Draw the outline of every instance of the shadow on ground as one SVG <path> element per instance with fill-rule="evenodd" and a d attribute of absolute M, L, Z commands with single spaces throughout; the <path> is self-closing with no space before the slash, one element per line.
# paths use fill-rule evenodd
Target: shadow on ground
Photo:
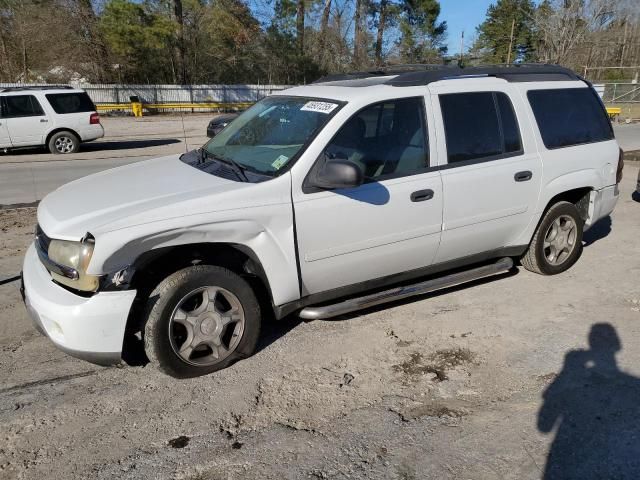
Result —
<path fill-rule="evenodd" d="M 612 220 L 610 216 L 607 216 L 595 223 L 588 231 L 584 232 L 583 239 L 583 245 L 587 247 L 599 240 L 604 238 L 610 234 L 612 227 Z"/>
<path fill-rule="evenodd" d="M 618 368 L 615 356 L 623 347 L 614 327 L 608 323 L 597 323 L 592 326 L 588 336 L 589 349 L 571 350 L 566 354 L 562 370 L 543 394 L 543 404 L 538 415 L 538 429 L 546 434 L 555 429 L 555 436 L 549 452 L 543 476 L 543 480 L 634 479 L 640 478 L 640 379 L 623 372 Z"/>
<path fill-rule="evenodd" d="M 132 149 L 144 148 L 168 145 L 180 143 L 180 140 L 173 138 L 169 139 L 158 139 L 136 140 L 112 141 L 101 141 L 82 144 L 80 150 L 84 152 Z"/>
<path fill-rule="evenodd" d="M 96 141 L 81 144 L 78 153 L 89 152 L 146 148 L 181 143 L 181 140 L 173 138 L 165 139 L 128 140 L 114 141 Z M 8 155 L 25 155 L 49 153 L 48 149 L 44 147 L 22 147 L 9 150 Z M 60 160 L 73 159 L 75 154 L 57 156 Z"/>

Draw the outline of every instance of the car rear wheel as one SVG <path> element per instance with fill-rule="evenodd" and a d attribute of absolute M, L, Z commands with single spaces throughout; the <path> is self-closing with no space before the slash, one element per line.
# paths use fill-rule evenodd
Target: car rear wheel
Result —
<path fill-rule="evenodd" d="M 521 259 L 521 263 L 526 269 L 539 274 L 550 275 L 561 273 L 569 269 L 579 258 L 582 248 L 583 227 L 584 223 L 576 206 L 570 202 L 562 201 L 554 205 L 546 212 L 535 233 L 527 251 Z"/>
<path fill-rule="evenodd" d="M 255 351 L 260 331 L 260 310 L 258 300 L 248 283 L 238 275 L 222 267 L 203 265 L 198 265 L 181 270 L 169 276 L 157 286 L 150 296 L 148 303 L 148 315 L 144 330 L 145 351 L 149 360 L 165 373 L 174 377 L 183 378 L 199 376 L 225 368 L 240 359 L 250 356 Z"/>
<path fill-rule="evenodd" d="M 54 134 L 49 140 L 48 147 L 51 153 L 56 154 L 63 154 L 74 153 L 78 151 L 80 143 L 78 137 L 70 131 L 62 131 Z"/>

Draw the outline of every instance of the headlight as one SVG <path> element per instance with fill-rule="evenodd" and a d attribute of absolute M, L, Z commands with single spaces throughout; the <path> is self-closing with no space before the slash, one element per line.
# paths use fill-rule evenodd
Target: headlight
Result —
<path fill-rule="evenodd" d="M 58 264 L 74 269 L 78 274 L 78 278 L 72 279 L 54 272 L 51 272 L 52 277 L 58 282 L 78 290 L 87 291 L 96 291 L 99 285 L 99 276 L 87 275 L 86 272 L 93 253 L 95 243 L 92 238 L 78 242 L 58 240 L 51 240 L 47 253 L 50 260 Z"/>

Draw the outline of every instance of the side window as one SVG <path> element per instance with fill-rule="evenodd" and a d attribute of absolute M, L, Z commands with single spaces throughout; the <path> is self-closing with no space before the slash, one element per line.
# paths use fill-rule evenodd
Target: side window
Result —
<path fill-rule="evenodd" d="M 424 105 L 423 98 L 419 97 L 387 101 L 367 107 L 350 118 L 341 128 L 324 151 L 325 157 L 347 159 L 359 165 L 364 172 L 366 181 L 374 181 L 386 178 L 405 176 L 418 173 L 428 167 L 428 152 Z"/>
<path fill-rule="evenodd" d="M 502 157 L 518 154 L 522 152 L 519 129 L 512 105 L 507 95 L 499 92 L 471 92 L 465 93 L 440 95 L 439 99 L 443 118 L 448 156 L 448 163 L 452 163 L 482 159 L 491 160 L 498 156 Z"/>
<path fill-rule="evenodd" d="M 506 94 L 498 92 L 495 95 L 500 116 L 502 131 L 504 139 L 504 153 L 522 152 L 522 149 L 519 128 L 515 114 L 511 102 Z"/>
<path fill-rule="evenodd" d="M 3 114 L 4 118 L 19 117 L 40 116 L 45 114 L 44 113 L 38 101 L 33 95 L 16 95 L 14 96 L 8 95 L 4 97 L 4 109 Z"/>
<path fill-rule="evenodd" d="M 527 94 L 539 129 L 546 148 L 550 149 L 604 141 L 613 139 L 613 133 L 610 122 L 602 105 L 596 93 L 590 88 L 576 88 L 568 89 L 531 90 Z"/>
<path fill-rule="evenodd" d="M 73 93 L 69 93 L 47 94 L 45 95 L 55 112 L 59 114 L 90 112 L 97 110 L 87 93 Z"/>

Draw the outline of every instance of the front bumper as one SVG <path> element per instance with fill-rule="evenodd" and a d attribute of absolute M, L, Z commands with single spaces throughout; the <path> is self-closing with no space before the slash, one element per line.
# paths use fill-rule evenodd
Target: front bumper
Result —
<path fill-rule="evenodd" d="M 129 313 L 136 294 L 136 290 L 130 290 L 111 292 L 100 292 L 88 297 L 79 296 L 53 282 L 49 273 L 40 262 L 34 246 L 31 244 L 26 254 L 23 266 L 22 280 L 23 296 L 26 307 L 37 329 L 48 337 L 58 348 L 75 357 L 102 365 L 111 365 L 120 363 L 125 329 Z"/>

